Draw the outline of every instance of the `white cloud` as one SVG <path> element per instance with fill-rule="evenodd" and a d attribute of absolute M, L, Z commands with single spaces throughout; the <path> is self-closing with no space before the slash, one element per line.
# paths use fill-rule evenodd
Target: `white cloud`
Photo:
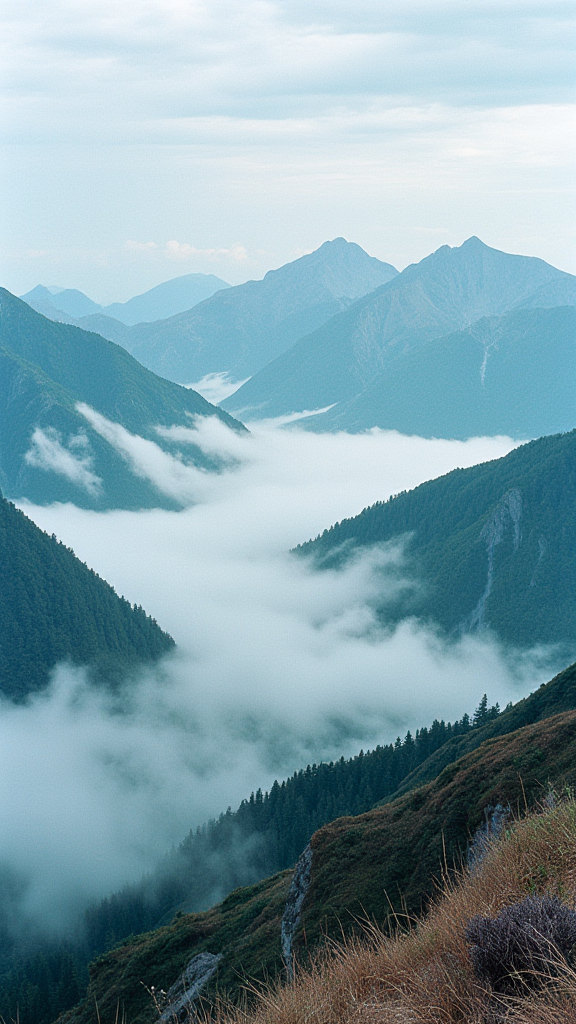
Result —
<path fill-rule="evenodd" d="M 205 473 L 193 466 L 188 466 L 178 458 L 171 456 L 151 441 L 131 433 L 121 425 L 110 421 L 84 403 L 77 403 L 76 408 L 79 413 L 84 416 L 92 428 L 122 455 L 132 472 L 139 477 L 150 481 L 160 493 L 186 504 L 193 502 L 202 488 L 202 484 Z"/>
<path fill-rule="evenodd" d="M 90 495 L 96 495 L 102 490 L 102 480 L 93 471 L 93 458 L 89 451 L 89 443 L 85 434 L 80 433 L 69 438 L 67 448 L 63 444 L 62 435 L 53 428 L 44 429 L 37 427 L 33 433 L 29 450 L 25 454 L 25 460 L 27 464 L 46 471 L 52 471 L 64 476 L 87 491 Z"/>
<path fill-rule="evenodd" d="M 211 261 L 214 260 L 229 259 L 235 261 L 245 261 L 248 257 L 246 250 L 242 245 L 236 245 L 229 249 L 223 248 L 216 249 L 212 248 L 208 249 L 200 249 L 195 247 L 188 243 L 181 243 L 175 240 L 171 240 L 166 243 L 165 250 L 167 257 L 171 259 L 187 261 L 188 260 L 203 257 Z"/>
<path fill-rule="evenodd" d="M 186 386 L 196 391 L 213 404 L 218 404 L 231 395 L 241 386 L 246 383 L 249 378 L 237 381 L 231 380 L 228 373 L 224 372 L 214 372 L 206 375 L 200 380 Z"/>

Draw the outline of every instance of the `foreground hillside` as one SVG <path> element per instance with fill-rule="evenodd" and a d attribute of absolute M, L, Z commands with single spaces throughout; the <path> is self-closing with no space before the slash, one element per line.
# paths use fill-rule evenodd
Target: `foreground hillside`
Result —
<path fill-rule="evenodd" d="M 167 653 L 174 648 L 174 642 L 145 612 L 117 595 L 113 588 L 77 558 L 71 550 L 41 530 L 20 511 L 0 496 L 0 693 L 18 702 L 47 684 L 50 671 L 59 661 L 88 666 L 107 679 L 119 679 L 124 672 Z"/>
<path fill-rule="evenodd" d="M 576 669 L 572 666 L 526 700 L 477 730 L 477 747 L 441 771 L 433 781 L 359 817 L 339 819 L 321 828 L 312 838 L 311 874 L 300 920 L 293 921 L 292 952 L 303 958 L 328 935 L 338 938 L 343 932 L 362 931 L 361 921 L 368 917 L 388 928 L 391 910 L 419 914 L 432 899 L 443 864 L 460 864 L 477 829 L 475 848 L 481 850 L 486 823 L 497 828 L 499 818 L 489 811 L 499 804 L 516 812 L 545 798 L 551 784 L 560 790 L 576 782 L 576 710 L 562 710 L 576 707 Z M 151 1024 L 155 1019 L 153 1004 L 141 983 L 167 990 L 194 956 L 201 954 L 222 955 L 202 994 L 210 1001 L 218 991 L 238 1000 L 245 982 L 282 977 L 284 971 L 280 931 L 291 874 L 285 871 L 263 883 L 235 891 L 213 910 L 200 914 L 179 913 L 170 925 L 126 941 L 94 962 L 91 968 L 91 983 L 86 1001 L 62 1019 L 70 1024 L 95 1023 L 95 1001 L 103 1021 L 113 1020 L 116 1004 L 125 1007 L 127 1024 Z M 549 716 L 518 729 L 516 723 L 544 714 Z M 507 727 L 515 730 L 489 739 L 492 729 Z"/>
<path fill-rule="evenodd" d="M 495 1024 L 504 1020 L 511 1024 L 567 1024 L 576 1018 L 576 981 L 571 953 L 576 927 L 573 892 L 576 869 L 576 805 L 571 801 L 532 814 L 508 827 L 501 838 L 489 846 L 481 863 L 444 887 L 425 920 L 406 932 L 403 918 L 393 938 L 373 929 L 366 939 L 338 945 L 314 960 L 313 968 L 300 972 L 292 984 L 265 988 L 252 1010 L 222 1010 L 214 1015 L 219 1024 L 463 1024 Z"/>
<path fill-rule="evenodd" d="M 185 456 L 157 434 L 156 426 L 191 425 L 191 415 L 216 416 L 236 430 L 242 426 L 194 392 L 151 374 L 122 348 L 95 334 L 46 319 L 4 289 L 0 289 L 0 486 L 7 495 L 41 504 L 70 501 L 82 507 L 100 510 L 111 508 L 179 507 L 177 496 L 158 491 L 137 466 L 135 472 L 128 454 L 115 445 L 94 419 L 90 420 L 77 408 L 80 402 L 131 433 L 149 439 L 201 468 L 216 468 L 195 445 L 186 446 Z"/>
<path fill-rule="evenodd" d="M 526 647 L 538 643 L 563 644 L 570 653 L 576 648 L 576 538 L 573 519 L 576 502 L 576 430 L 569 433 L 541 438 L 518 448 L 505 457 L 464 470 L 459 469 L 364 510 L 359 516 L 345 520 L 296 550 L 302 555 L 312 557 L 319 568 L 336 566 L 368 546 L 403 540 L 405 557 L 401 572 L 409 584 L 396 605 L 387 605 L 382 614 L 391 623 L 410 613 L 434 622 L 450 634 L 491 630 L 508 643 Z"/>

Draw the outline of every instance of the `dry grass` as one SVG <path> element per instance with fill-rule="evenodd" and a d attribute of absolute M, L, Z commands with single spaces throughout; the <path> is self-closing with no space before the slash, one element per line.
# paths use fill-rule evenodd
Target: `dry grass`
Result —
<path fill-rule="evenodd" d="M 576 889 L 576 803 L 569 799 L 562 805 L 533 814 L 514 824 L 504 838 L 492 847 L 478 871 L 447 884 L 425 920 L 390 938 L 371 928 L 363 940 L 355 939 L 323 951 L 307 969 L 297 969 L 293 983 L 260 992 L 250 1006 L 216 1009 L 217 1024 L 460 1024 L 490 1024 L 505 1021 L 516 1024 L 562 1024 L 576 1021 L 576 974 L 564 967 L 560 977 L 550 977 L 543 990 L 522 1000 L 496 997 L 474 977 L 465 935 L 466 926 L 474 915 L 495 916 L 506 906 L 521 901 L 530 893 L 555 895 L 574 908 Z"/>

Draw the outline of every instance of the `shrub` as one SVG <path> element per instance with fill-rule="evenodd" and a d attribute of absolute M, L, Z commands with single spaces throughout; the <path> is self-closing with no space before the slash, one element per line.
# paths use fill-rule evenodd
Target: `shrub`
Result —
<path fill-rule="evenodd" d="M 466 939 L 471 945 L 470 954 L 475 974 L 480 981 L 488 983 L 496 993 L 512 994 L 528 989 L 535 989 L 560 965 L 565 965 L 576 942 L 576 913 L 557 898 L 544 895 L 528 897 L 521 902 L 504 908 L 495 918 L 474 916 L 466 929 Z"/>

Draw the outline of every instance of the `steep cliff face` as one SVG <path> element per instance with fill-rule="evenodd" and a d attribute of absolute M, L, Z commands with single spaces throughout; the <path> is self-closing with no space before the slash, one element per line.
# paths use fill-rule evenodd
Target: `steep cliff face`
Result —
<path fill-rule="evenodd" d="M 313 856 L 311 844 L 307 844 L 296 865 L 281 923 L 281 945 L 283 958 L 289 979 L 293 974 L 293 939 L 300 922 L 303 904 L 310 886 L 310 882 Z"/>
<path fill-rule="evenodd" d="M 486 620 L 486 605 L 493 587 L 495 572 L 495 549 L 503 541 L 506 529 L 510 527 L 512 534 L 512 544 L 514 553 L 518 550 L 521 538 L 520 523 L 522 512 L 522 496 L 519 488 L 512 488 L 502 498 L 485 523 L 480 533 L 480 539 L 486 543 L 487 563 L 487 574 L 485 588 L 476 606 L 469 617 L 463 624 L 463 630 L 480 631 L 488 628 L 489 624 Z M 541 560 L 541 549 L 537 559 Z"/>

